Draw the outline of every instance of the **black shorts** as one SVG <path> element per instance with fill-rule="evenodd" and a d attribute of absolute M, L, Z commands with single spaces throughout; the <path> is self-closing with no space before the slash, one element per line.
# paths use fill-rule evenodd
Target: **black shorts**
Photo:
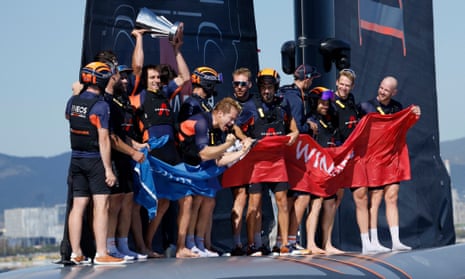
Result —
<path fill-rule="evenodd" d="M 326 200 L 337 199 L 337 195 L 335 194 L 333 195 L 332 195 L 328 197 L 323 198 L 323 200 Z"/>
<path fill-rule="evenodd" d="M 319 198 L 321 198 L 321 196 L 302 191 L 294 190 L 289 190 L 287 194 L 287 197 L 290 198 L 296 198 L 299 196 L 306 195 L 310 196 L 310 198 L 311 200 Z M 335 194 L 328 197 L 323 198 L 323 200 L 328 200 L 337 198 L 337 195 Z"/>
<path fill-rule="evenodd" d="M 283 191 L 287 191 L 289 189 L 289 185 L 288 182 L 261 182 L 259 183 L 254 183 L 250 184 L 248 189 L 248 193 L 254 194 L 259 193 L 266 190 L 270 190 L 274 193 Z"/>
<path fill-rule="evenodd" d="M 289 190 L 287 193 L 287 197 L 290 198 L 297 198 L 298 196 L 307 195 L 311 196 L 311 199 L 312 197 L 313 199 L 312 194 L 311 194 L 307 192 L 295 190 Z"/>
<path fill-rule="evenodd" d="M 74 197 L 89 197 L 93 195 L 102 194 L 110 194 L 110 187 L 106 184 L 105 179 L 106 179 L 104 167 L 101 158 L 71 158 L 70 171 L 71 178 L 72 182 L 72 189 Z"/>
<path fill-rule="evenodd" d="M 396 184 L 400 184 L 400 182 L 398 181 L 396 182 L 395 182 L 383 185 L 382 186 L 368 187 L 368 191 L 377 190 L 384 190 L 385 187 L 389 185 Z"/>
<path fill-rule="evenodd" d="M 371 187 L 351 187 L 349 188 L 352 193 L 355 191 L 360 188 L 365 188 L 369 189 Z"/>
<path fill-rule="evenodd" d="M 234 190 L 240 188 L 245 188 L 248 194 L 248 192 L 249 184 L 242 184 L 244 185 L 236 186 L 229 187 L 231 191 L 232 194 L 234 194 Z"/>
<path fill-rule="evenodd" d="M 367 187 L 368 192 L 369 191 L 378 190 L 383 190 L 386 186 L 387 185 L 396 184 L 400 184 L 400 182 L 396 182 L 388 184 L 384 185 L 378 186 Z M 362 187 L 353 187 L 349 189 L 352 191 L 350 192 L 354 192 L 357 189 Z"/>
<path fill-rule="evenodd" d="M 385 185 L 381 186 L 371 187 L 368 187 L 368 191 L 379 190 L 383 190 L 385 187 Z"/>
<path fill-rule="evenodd" d="M 130 157 L 116 157 L 112 162 L 114 172 L 117 178 L 117 184 L 110 188 L 111 190 L 111 194 L 125 193 L 129 193 L 133 192 L 133 168 Z"/>
<path fill-rule="evenodd" d="M 150 151 L 150 154 L 158 159 L 171 165 L 175 165 L 181 162 L 181 158 L 176 147 L 175 141 L 171 139 L 167 141 L 165 145 L 164 145 L 159 148 L 155 148 Z"/>

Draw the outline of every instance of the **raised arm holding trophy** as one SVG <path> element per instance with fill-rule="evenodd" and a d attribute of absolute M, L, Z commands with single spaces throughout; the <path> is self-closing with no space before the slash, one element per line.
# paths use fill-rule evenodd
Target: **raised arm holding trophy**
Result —
<path fill-rule="evenodd" d="M 150 150 L 150 155 L 171 165 L 177 165 L 180 161 L 174 140 L 175 130 L 174 121 L 171 117 L 173 110 L 170 101 L 190 79 L 190 71 L 181 53 L 180 49 L 183 42 L 183 23 L 177 23 L 173 24 L 163 17 L 155 14 L 147 8 L 142 8 L 136 19 L 136 29 L 131 33 L 136 39 L 133 55 L 132 66 L 135 75 L 140 77 L 141 92 L 133 97 L 132 103 L 140 115 L 144 117 L 142 124 L 144 142 L 153 137 L 157 138 L 168 135 L 168 141 L 164 146 Z M 190 217 L 192 198 L 189 193 L 182 193 L 178 196 L 174 196 L 173 191 L 167 184 L 156 189 L 157 193 L 157 213 L 149 223 L 147 230 L 144 234 L 144 245 L 138 239 L 139 247 L 148 252 L 149 256 L 156 257 L 160 256 L 152 251 L 152 242 L 156 231 L 163 220 L 178 220 L 177 239 L 165 239 L 169 243 L 176 242 L 176 257 L 181 258 L 198 256 L 185 247 L 185 240 Z M 174 60 L 177 70 L 170 64 L 156 64 L 144 63 L 144 54 L 142 37 L 143 33 L 149 33 L 154 38 L 167 38 L 173 47 Z M 175 212 L 169 210 L 171 202 L 176 200 L 179 204 L 178 218 L 175 217 Z M 169 231 L 163 235 L 175 235 L 175 229 L 170 224 L 163 228 Z M 166 111 L 168 113 L 154 116 L 153 111 Z M 168 218 L 163 218 L 165 214 L 174 214 Z M 162 57 L 168 60 L 169 57 Z"/>
<path fill-rule="evenodd" d="M 137 16 L 136 21 L 136 26 L 144 29 L 148 29 L 152 37 L 157 38 L 163 38 L 167 37 L 171 43 L 176 44 L 180 40 L 180 36 L 182 36 L 183 30 L 183 23 L 179 22 L 171 23 L 169 20 L 162 16 L 157 15 L 148 8 L 141 8 Z"/>

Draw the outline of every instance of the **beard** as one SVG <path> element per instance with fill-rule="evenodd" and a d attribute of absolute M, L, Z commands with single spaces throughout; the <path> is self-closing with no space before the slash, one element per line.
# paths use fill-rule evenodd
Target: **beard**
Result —
<path fill-rule="evenodd" d="M 119 81 L 115 83 L 113 87 L 115 97 L 116 96 L 121 96 L 125 94 L 126 94 L 126 89 L 124 85 L 121 81 Z"/>

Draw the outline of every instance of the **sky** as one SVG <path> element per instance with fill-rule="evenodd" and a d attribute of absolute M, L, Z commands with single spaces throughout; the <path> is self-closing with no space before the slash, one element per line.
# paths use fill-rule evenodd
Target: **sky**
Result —
<path fill-rule="evenodd" d="M 0 154 L 22 157 L 39 156 L 49 157 L 61 154 L 69 151 L 68 123 L 64 117 L 65 104 L 71 93 L 71 83 L 78 79 L 83 32 L 85 1 L 79 0 L 66 1 L 60 0 L 17 0 L 3 2 L 0 11 L 1 48 L 0 61 L 3 66 L 0 70 L 0 98 Z M 465 0 L 433 0 L 436 73 L 440 142 L 465 138 L 465 128 L 463 122 L 465 118 L 465 92 L 461 92 L 459 80 L 463 78 L 465 58 L 461 51 L 465 50 L 465 30 L 460 23 L 465 9 Z M 272 6 L 268 0 L 254 0 L 258 39 L 260 66 L 274 68 L 281 72 L 280 51 L 282 43 L 293 39 L 293 0 L 274 1 Z M 287 83 L 285 75 L 282 82 Z"/>

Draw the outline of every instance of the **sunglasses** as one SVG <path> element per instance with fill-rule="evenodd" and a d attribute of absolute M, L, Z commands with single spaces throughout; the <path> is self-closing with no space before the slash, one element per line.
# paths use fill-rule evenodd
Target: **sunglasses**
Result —
<path fill-rule="evenodd" d="M 244 87 L 248 86 L 248 82 L 246 81 L 233 81 L 232 83 L 234 87 Z"/>
<path fill-rule="evenodd" d="M 347 69 L 342 69 L 340 72 L 340 74 L 345 73 L 352 75 L 354 79 L 356 79 L 356 75 L 354 70 L 346 68 Z"/>

